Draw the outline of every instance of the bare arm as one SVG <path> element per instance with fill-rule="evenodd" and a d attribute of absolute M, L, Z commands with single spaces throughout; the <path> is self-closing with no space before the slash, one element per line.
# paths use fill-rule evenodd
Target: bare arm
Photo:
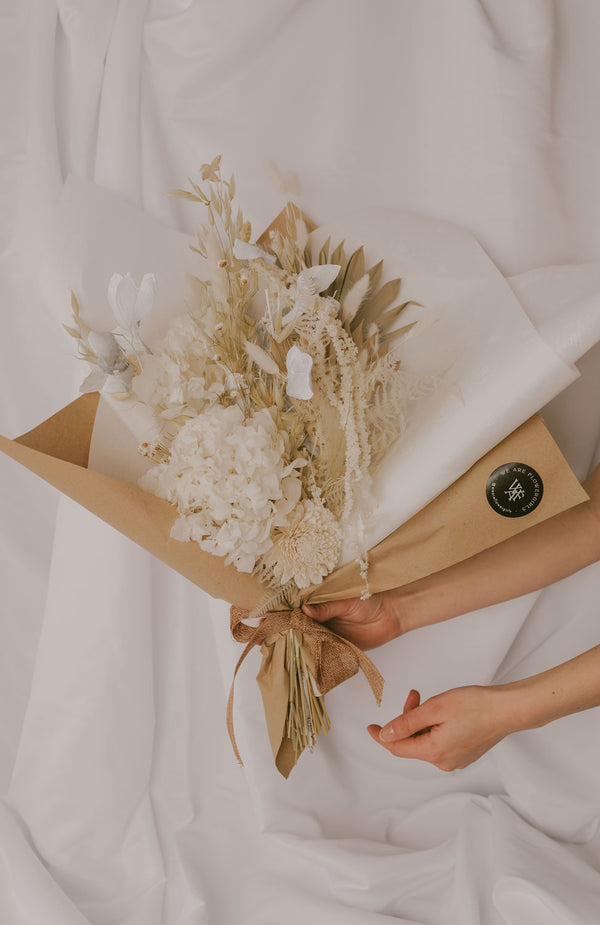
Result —
<path fill-rule="evenodd" d="M 438 622 L 536 590 L 563 578 L 600 559 L 600 466 L 584 484 L 591 500 L 558 515 L 474 557 L 424 579 L 362 601 L 356 599 L 334 602 L 306 609 L 308 613 L 364 648 L 375 646 L 415 628 Z M 566 715 L 600 705 L 600 645 L 556 667 L 532 677 L 502 685 L 460 687 L 441 693 L 421 704 L 418 691 L 410 690 L 402 714 L 381 727 L 377 725 L 368 726 L 371 737 L 395 756 L 425 760 L 446 771 L 466 767 L 511 732 L 538 727 Z"/>
<path fill-rule="evenodd" d="M 447 620 L 458 615 L 522 595 L 549 585 L 600 559 L 600 466 L 585 483 L 590 500 L 530 528 L 522 533 L 449 568 L 407 585 L 374 595 L 367 602 L 356 599 L 336 601 L 304 608 L 307 614 L 320 622 L 327 622 L 333 630 L 365 649 L 374 647 L 415 628 Z"/>
<path fill-rule="evenodd" d="M 551 518 L 477 555 L 443 571 L 397 590 L 399 599 L 406 603 L 416 626 L 437 622 L 495 603 L 511 599 L 542 588 L 563 578 L 600 559 L 600 468 L 599 466 L 585 484 L 590 500 Z"/>

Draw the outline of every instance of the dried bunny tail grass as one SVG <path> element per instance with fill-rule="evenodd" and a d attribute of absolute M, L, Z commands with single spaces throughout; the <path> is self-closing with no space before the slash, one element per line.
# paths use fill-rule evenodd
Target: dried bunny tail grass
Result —
<path fill-rule="evenodd" d="M 255 343 L 247 340 L 245 343 L 245 350 L 250 359 L 261 369 L 265 372 L 271 375 L 278 375 L 280 371 L 278 366 L 274 359 Z"/>
<path fill-rule="evenodd" d="M 331 251 L 331 242 L 329 237 L 316 254 L 310 243 L 306 249 L 305 257 L 307 265 L 330 263 L 340 264 L 341 269 L 336 280 L 324 294 L 336 298 L 341 305 L 341 317 L 346 328 L 354 336 L 362 324 L 366 328 L 375 323 L 388 341 L 397 336 L 389 330 L 402 311 L 410 304 L 419 304 L 410 300 L 401 304 L 393 305 L 400 291 L 402 282 L 400 278 L 392 279 L 380 286 L 383 269 L 383 259 L 370 268 L 366 266 L 364 246 L 359 247 L 348 258 L 343 241 Z M 361 339 L 360 333 L 356 336 Z"/>
<path fill-rule="evenodd" d="M 299 252 L 303 255 L 308 244 L 309 238 L 309 232 L 306 223 L 302 217 L 296 217 L 295 222 L 295 241 Z"/>
<path fill-rule="evenodd" d="M 300 249 L 294 237 L 282 235 L 277 229 L 270 232 L 269 249 L 276 257 L 282 270 L 289 275 L 296 275 L 305 267 L 304 258 L 304 249 Z"/>

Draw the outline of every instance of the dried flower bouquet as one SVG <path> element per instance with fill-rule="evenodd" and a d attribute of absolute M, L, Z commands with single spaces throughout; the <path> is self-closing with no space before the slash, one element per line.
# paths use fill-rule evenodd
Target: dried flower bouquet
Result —
<path fill-rule="evenodd" d="M 402 356 L 421 380 L 453 365 L 451 381 L 470 396 L 460 404 L 452 393 L 437 388 L 411 417 L 411 435 L 390 448 L 405 427 L 409 392 L 392 343 L 402 330 L 399 280 L 381 286 L 381 264 L 367 269 L 362 248 L 347 256 L 291 206 L 274 222 L 270 232 L 250 244 L 251 228 L 233 207 L 234 180 L 223 180 L 218 159 L 201 170 L 201 182 L 176 194 L 204 206 L 207 218 L 189 252 L 188 239 L 158 225 L 100 188 L 72 181 L 65 189 L 67 245 L 53 255 L 65 284 L 86 271 L 81 283 L 92 324 L 85 323 L 74 295 L 71 332 L 92 369 L 79 398 L 15 441 L 0 437 L 0 448 L 217 598 L 230 600 L 233 637 L 245 644 L 238 668 L 255 645 L 263 652 L 258 678 L 276 767 L 287 777 L 301 750 L 329 725 L 322 696 L 361 668 L 379 700 L 383 679 L 363 652 L 303 615 L 296 603 L 358 596 L 408 583 L 466 558 L 586 498 L 540 419 L 528 417 L 548 398 L 548 383 L 564 379 L 564 370 L 525 317 L 487 257 L 464 230 L 400 212 L 363 224 L 357 241 L 381 241 L 378 250 L 403 267 L 410 296 L 445 309 L 434 325 L 426 325 Z M 489 505 L 485 489 L 492 473 L 515 458 L 532 465 L 544 483 L 543 500 L 520 517 L 503 517 Z M 508 317 L 521 335 L 519 401 L 516 410 L 505 390 L 514 377 L 514 359 L 490 351 L 490 332 L 500 339 Z M 107 321 L 105 286 L 118 260 L 135 267 L 138 280 L 114 273 L 107 291 L 114 322 Z M 140 411 L 149 423 L 140 447 L 145 459 L 134 453 Z M 501 407 L 495 436 L 488 430 L 489 407 Z M 469 331 L 474 349 L 467 351 L 455 331 Z M 449 259 L 462 267 L 457 279 L 447 277 Z M 161 496 L 149 493 L 134 482 L 145 468 L 144 484 Z M 227 720 L 234 747 L 232 694 Z M 191 298 L 180 283 L 192 272 Z M 249 609 L 266 617 L 248 623 Z M 369 523 L 370 496 L 378 499 Z M 448 439 L 455 431 L 463 437 L 450 445 Z M 523 382 L 531 392 L 523 403 Z"/>
<path fill-rule="evenodd" d="M 270 591 L 253 617 L 298 605 L 303 590 L 318 583 L 338 565 L 344 545 L 360 562 L 364 596 L 368 595 L 368 559 L 363 537 L 370 499 L 369 486 L 375 467 L 405 428 L 409 390 L 391 345 L 406 329 L 396 323 L 407 302 L 396 303 L 401 280 L 379 284 L 383 262 L 367 268 L 362 248 L 347 256 L 342 243 L 332 249 L 329 241 L 313 255 L 307 222 L 295 206 L 286 208 L 282 229 L 273 229 L 261 247 L 251 243 L 251 226 L 234 206 L 235 178 L 223 179 L 219 156 L 201 168 L 201 181 L 173 194 L 204 206 L 207 218 L 193 243 L 206 274 L 194 277 L 188 310 L 171 325 L 159 350 L 149 351 L 141 339 L 140 324 L 152 307 L 155 280 L 148 274 L 137 287 L 131 276 L 113 275 L 107 297 L 117 324 L 112 331 L 94 332 L 86 326 L 73 295 L 73 324 L 67 328 L 93 369 L 81 389 L 141 401 L 152 410 L 155 428 L 139 449 L 154 462 L 139 485 L 175 506 L 179 515 L 170 534 L 179 541 L 192 541 L 240 571 L 254 573 Z M 290 707 L 287 724 L 296 757 L 328 723 L 319 690 L 292 629 L 287 636 L 286 661 L 290 675 Z"/>

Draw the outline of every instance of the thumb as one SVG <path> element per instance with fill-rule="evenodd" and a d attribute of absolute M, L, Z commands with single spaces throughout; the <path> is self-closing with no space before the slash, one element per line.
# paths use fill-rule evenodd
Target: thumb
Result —
<path fill-rule="evenodd" d="M 403 710 L 403 713 L 406 713 L 414 709 L 420 705 L 420 694 L 416 689 L 411 689 L 406 699 Z"/>
<path fill-rule="evenodd" d="M 379 732 L 379 741 L 388 743 L 393 741 L 410 737 L 431 727 L 434 723 L 431 709 L 429 704 L 426 701 L 424 704 L 414 707 L 386 724 Z"/>
<path fill-rule="evenodd" d="M 302 610 L 305 615 L 321 623 L 326 622 L 336 617 L 342 617 L 347 615 L 350 608 L 351 601 L 347 600 L 335 600 L 317 604 L 302 604 Z"/>

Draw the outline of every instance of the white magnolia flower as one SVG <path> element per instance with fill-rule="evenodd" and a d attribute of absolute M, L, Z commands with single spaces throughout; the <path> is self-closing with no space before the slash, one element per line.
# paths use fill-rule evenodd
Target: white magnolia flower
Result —
<path fill-rule="evenodd" d="M 114 372 L 121 371 L 127 367 L 128 362 L 114 334 L 107 332 L 102 332 L 90 331 L 88 338 L 88 343 L 96 355 L 97 359 L 97 364 L 100 370 L 105 373 L 110 374 Z"/>
<path fill-rule="evenodd" d="M 128 393 L 131 388 L 133 373 L 133 367 L 126 358 L 120 345 L 112 333 L 90 331 L 87 338 L 89 345 L 96 355 L 97 361 L 97 367 L 86 378 L 80 387 L 82 393 L 98 391 L 114 394 Z"/>
<path fill-rule="evenodd" d="M 95 392 L 100 392 L 128 397 L 131 390 L 133 371 L 129 366 L 127 370 L 108 375 L 99 370 L 94 370 L 85 378 L 80 387 L 80 392 L 84 393 Z"/>
<path fill-rule="evenodd" d="M 326 264 L 307 268 L 298 275 L 296 282 L 296 293 L 293 308 L 281 319 L 284 327 L 297 320 L 303 314 L 313 306 L 315 296 L 326 290 L 336 279 L 341 269 L 340 265 Z"/>
<path fill-rule="evenodd" d="M 125 347 L 135 353 L 146 352 L 146 348 L 140 337 L 139 332 L 141 321 L 148 315 L 152 308 L 156 289 L 156 281 L 153 274 L 145 274 L 138 288 L 135 283 L 130 273 L 123 275 L 116 273 L 111 278 L 108 289 L 108 302 L 119 327 L 114 332 Z"/>
<path fill-rule="evenodd" d="M 169 460 L 154 467 L 141 478 L 140 486 L 175 504 L 180 514 L 170 534 L 179 541 L 196 540 L 202 549 L 225 558 L 226 564 L 233 563 L 239 571 L 251 572 L 257 561 L 272 545 L 274 529 L 287 526 L 289 515 L 299 502 L 302 483 L 297 469 L 305 463 L 301 458 L 287 463 L 283 436 L 278 430 L 271 414 L 265 408 L 245 420 L 240 407 L 215 405 L 183 426 L 171 444 Z"/>
<path fill-rule="evenodd" d="M 280 586 L 292 579 L 300 590 L 318 583 L 336 567 L 342 548 L 342 531 L 333 514 L 320 503 L 312 501 L 304 501 L 297 505 L 292 523 L 267 553 L 264 560 Z"/>
<path fill-rule="evenodd" d="M 299 399 L 308 400 L 313 397 L 313 392 L 311 382 L 311 373 L 313 361 L 310 355 L 302 351 L 294 344 L 289 350 L 286 356 L 287 378 L 287 384 L 286 388 L 287 394 L 291 397 Z"/>

